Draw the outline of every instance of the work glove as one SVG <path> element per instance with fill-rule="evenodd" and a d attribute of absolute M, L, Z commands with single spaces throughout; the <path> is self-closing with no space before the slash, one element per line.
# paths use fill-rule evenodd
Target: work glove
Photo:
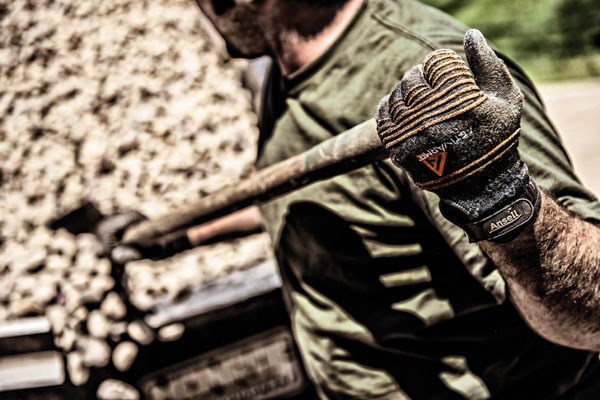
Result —
<path fill-rule="evenodd" d="M 377 117 L 378 135 L 390 154 L 392 162 L 409 173 L 417 187 L 434 192 L 440 197 L 440 210 L 447 219 L 464 229 L 472 241 L 489 240 L 504 242 L 512 240 L 539 212 L 539 190 L 519 156 L 517 149 L 520 132 L 520 121 L 522 110 L 522 95 L 504 64 L 487 44 L 482 34 L 476 30 L 469 30 L 463 39 L 468 66 L 454 51 L 445 49 L 434 51 L 424 59 L 423 63 L 406 72 L 401 82 L 380 103 Z"/>
<path fill-rule="evenodd" d="M 186 234 L 177 235 L 173 237 L 157 239 L 143 245 L 121 244 L 119 242 L 125 231 L 129 228 L 147 219 L 144 215 L 135 210 L 131 210 L 104 218 L 98 225 L 96 229 L 96 233 L 102 244 L 104 254 L 117 264 L 124 265 L 128 262 L 141 259 L 151 259 L 156 260 L 166 258 L 192 247 Z"/>

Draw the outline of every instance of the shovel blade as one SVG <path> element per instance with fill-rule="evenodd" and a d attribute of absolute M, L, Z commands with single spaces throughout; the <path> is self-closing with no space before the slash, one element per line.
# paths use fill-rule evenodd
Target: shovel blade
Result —
<path fill-rule="evenodd" d="M 83 233 L 94 233 L 96 226 L 103 216 L 97 208 L 90 202 L 85 202 L 83 205 L 72 211 L 52 221 L 49 225 L 51 229 L 56 230 L 60 228 L 63 228 L 75 235 Z"/>

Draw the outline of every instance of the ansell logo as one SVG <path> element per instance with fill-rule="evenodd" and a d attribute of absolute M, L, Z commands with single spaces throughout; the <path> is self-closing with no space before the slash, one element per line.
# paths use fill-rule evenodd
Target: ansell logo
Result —
<path fill-rule="evenodd" d="M 497 231 L 497 230 L 512 224 L 514 223 L 521 218 L 523 214 L 519 213 L 516 209 L 507 216 L 497 221 L 491 223 L 490 228 L 490 233 Z"/>

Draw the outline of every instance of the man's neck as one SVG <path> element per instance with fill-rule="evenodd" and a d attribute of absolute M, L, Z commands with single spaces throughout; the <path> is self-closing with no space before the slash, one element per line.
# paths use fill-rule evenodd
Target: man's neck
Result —
<path fill-rule="evenodd" d="M 322 27 L 319 32 L 308 37 L 302 35 L 295 29 L 291 29 L 279 32 L 279 43 L 275 56 L 280 67 L 284 75 L 287 75 L 318 58 L 322 54 L 330 47 L 352 20 L 362 4 L 363 0 L 348 0 L 337 12 L 328 24 Z"/>

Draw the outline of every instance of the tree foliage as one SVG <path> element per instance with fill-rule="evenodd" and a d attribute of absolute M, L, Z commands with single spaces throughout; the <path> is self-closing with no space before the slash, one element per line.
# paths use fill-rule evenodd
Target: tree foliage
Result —
<path fill-rule="evenodd" d="M 421 0 L 425 3 L 447 12 L 469 26 L 479 28 L 488 39 L 505 52 L 523 64 L 534 63 L 534 69 L 540 66 L 540 60 L 544 61 L 548 70 L 552 70 L 554 74 L 561 75 L 561 70 L 572 64 L 575 58 L 582 71 L 575 73 L 583 76 L 600 75 L 600 0 L 541 0 L 533 1 L 511 0 Z"/>

